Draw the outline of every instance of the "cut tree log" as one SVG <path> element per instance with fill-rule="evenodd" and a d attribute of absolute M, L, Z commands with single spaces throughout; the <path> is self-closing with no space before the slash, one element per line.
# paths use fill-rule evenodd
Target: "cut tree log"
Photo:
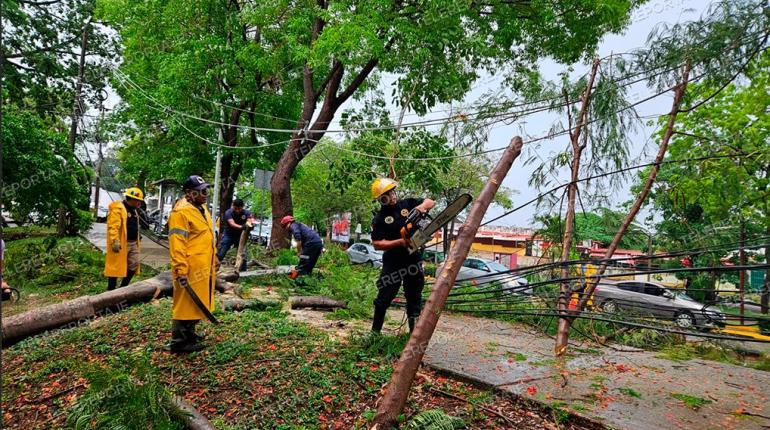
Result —
<path fill-rule="evenodd" d="M 330 309 L 347 308 L 347 303 L 343 301 L 339 301 L 325 296 L 291 296 L 289 299 L 291 309 L 308 308 Z"/>
<path fill-rule="evenodd" d="M 185 419 L 188 430 L 216 430 L 212 423 L 196 409 L 179 396 L 172 396 L 172 403 L 178 408 L 190 416 Z"/>
<path fill-rule="evenodd" d="M 242 230 L 240 238 L 236 258 L 235 265 L 234 269 L 236 273 L 240 272 L 240 268 L 243 262 L 243 256 L 246 252 L 246 248 L 250 232 L 250 230 Z"/>
<path fill-rule="evenodd" d="M 397 425 L 399 416 L 403 410 L 416 373 L 438 322 L 439 317 L 462 264 L 467 256 L 483 217 L 514 161 L 521 152 L 523 143 L 519 136 L 513 138 L 490 175 L 489 179 L 473 204 L 461 228 L 442 272 L 436 281 L 415 328 L 408 341 L 395 367 L 390 381 L 385 389 L 371 429 L 386 430 Z"/>
<path fill-rule="evenodd" d="M 220 280 L 228 282 L 232 282 L 237 281 L 240 277 L 240 276 L 239 272 L 235 271 L 220 271 L 217 275 L 217 279 Z"/>
<path fill-rule="evenodd" d="M 260 311 L 270 309 L 281 309 L 281 302 L 263 301 L 252 299 L 248 300 L 235 297 L 222 298 L 222 308 L 226 311 L 242 311 L 247 309 Z"/>
<path fill-rule="evenodd" d="M 3 318 L 0 334 L 2 338 L 2 347 L 8 347 L 28 337 L 47 331 L 62 328 L 69 328 L 88 323 L 97 317 L 109 315 L 124 309 L 135 303 L 146 302 L 159 297 L 171 294 L 173 289 L 170 272 L 164 272 L 154 277 L 127 286 L 92 296 L 86 296 L 32 310 L 16 315 Z"/>

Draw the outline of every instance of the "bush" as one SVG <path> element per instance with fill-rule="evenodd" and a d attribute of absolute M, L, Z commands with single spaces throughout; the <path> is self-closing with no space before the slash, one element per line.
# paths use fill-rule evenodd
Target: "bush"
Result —
<path fill-rule="evenodd" d="M 424 272 L 426 276 L 430 276 L 435 278 L 437 269 L 436 265 L 432 263 L 425 263 L 424 266 Z"/>
<path fill-rule="evenodd" d="M 277 252 L 276 259 L 276 266 L 287 265 L 296 265 L 300 262 L 294 249 L 282 249 Z"/>

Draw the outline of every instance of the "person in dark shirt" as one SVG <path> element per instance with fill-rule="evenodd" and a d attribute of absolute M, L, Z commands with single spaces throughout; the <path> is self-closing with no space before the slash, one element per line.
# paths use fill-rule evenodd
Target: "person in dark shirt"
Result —
<path fill-rule="evenodd" d="M 296 272 L 292 272 L 292 277 L 296 279 L 297 277 L 311 274 L 323 249 L 323 244 L 319 235 L 313 230 L 307 226 L 295 220 L 293 216 L 287 215 L 281 219 L 282 226 L 289 231 L 296 242 L 297 251 L 300 259 L 300 263 L 296 268 Z"/>
<path fill-rule="evenodd" d="M 424 274 L 421 261 L 423 257 L 419 251 L 409 255 L 407 241 L 401 237 L 401 229 L 405 224 L 409 212 L 415 208 L 424 213 L 436 206 L 432 199 L 410 198 L 399 200 L 396 193 L 397 182 L 387 178 L 379 178 L 371 185 L 372 197 L 381 203 L 381 207 L 372 220 L 372 244 L 375 249 L 385 251 L 383 255 L 383 265 L 377 282 L 378 294 L 374 302 L 374 314 L 371 331 L 377 333 L 381 331 L 388 308 L 397 294 L 402 283 L 404 287 L 404 293 L 407 301 L 406 310 L 410 333 L 414 328 L 421 311 L 422 303 L 421 296 L 424 285 Z"/>
<path fill-rule="evenodd" d="M 232 207 L 225 211 L 224 216 L 225 223 L 222 228 L 222 235 L 217 255 L 219 262 L 223 261 L 229 249 L 234 246 L 238 247 L 242 231 L 251 229 L 249 221 L 253 221 L 253 216 L 249 211 L 244 209 L 244 202 L 240 199 L 235 199 L 232 204 Z M 246 270 L 246 265 L 247 261 L 245 248 L 240 269 L 240 271 Z"/>

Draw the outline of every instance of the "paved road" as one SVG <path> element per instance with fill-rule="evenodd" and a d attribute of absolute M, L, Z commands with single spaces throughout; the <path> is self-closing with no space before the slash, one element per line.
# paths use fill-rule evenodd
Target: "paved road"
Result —
<path fill-rule="evenodd" d="M 140 262 L 155 268 L 165 268 L 170 262 L 168 251 L 166 248 L 152 241 L 143 234 L 141 243 Z M 94 223 L 91 229 L 83 236 L 101 250 L 106 253 L 106 224 L 102 223 Z"/>
<path fill-rule="evenodd" d="M 444 314 L 423 360 L 430 366 L 547 403 L 559 402 L 574 409 L 580 414 L 603 422 L 616 429 L 760 429 L 770 425 L 770 419 L 735 414 L 740 410 L 769 417 L 770 373 L 727 364 L 701 360 L 673 361 L 660 357 L 656 353 L 638 350 L 620 351 L 595 345 L 571 346 L 569 355 L 562 367 L 554 360 L 552 339 L 520 325 L 513 325 L 492 320 Z M 677 395 L 686 395 L 709 402 L 696 409 L 687 407 Z M 560 374 L 567 371 L 567 386 L 561 387 L 565 380 Z"/>

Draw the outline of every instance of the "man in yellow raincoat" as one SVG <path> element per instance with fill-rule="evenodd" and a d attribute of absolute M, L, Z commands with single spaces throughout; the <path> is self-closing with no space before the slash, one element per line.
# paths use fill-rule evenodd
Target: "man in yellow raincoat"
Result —
<path fill-rule="evenodd" d="M 107 219 L 107 247 L 104 274 L 108 279 L 108 291 L 116 288 L 118 278 L 122 278 L 120 288 L 128 285 L 135 274 L 139 273 L 140 236 L 139 231 L 139 209 L 143 201 L 143 192 L 138 188 L 133 187 L 127 189 L 124 194 L 126 198 L 122 201 L 115 201 L 110 204 Z"/>
<path fill-rule="evenodd" d="M 186 353 L 200 350 L 204 347 L 198 343 L 203 337 L 195 332 L 195 325 L 206 316 L 182 285 L 187 282 L 204 307 L 210 311 L 214 310 L 215 271 L 217 266 L 214 231 L 211 216 L 205 205 L 209 186 L 200 176 L 194 175 L 187 178 L 183 185 L 185 197 L 177 202 L 168 220 L 169 236 L 169 245 L 174 285 L 173 294 L 171 351 L 175 353 Z"/>

